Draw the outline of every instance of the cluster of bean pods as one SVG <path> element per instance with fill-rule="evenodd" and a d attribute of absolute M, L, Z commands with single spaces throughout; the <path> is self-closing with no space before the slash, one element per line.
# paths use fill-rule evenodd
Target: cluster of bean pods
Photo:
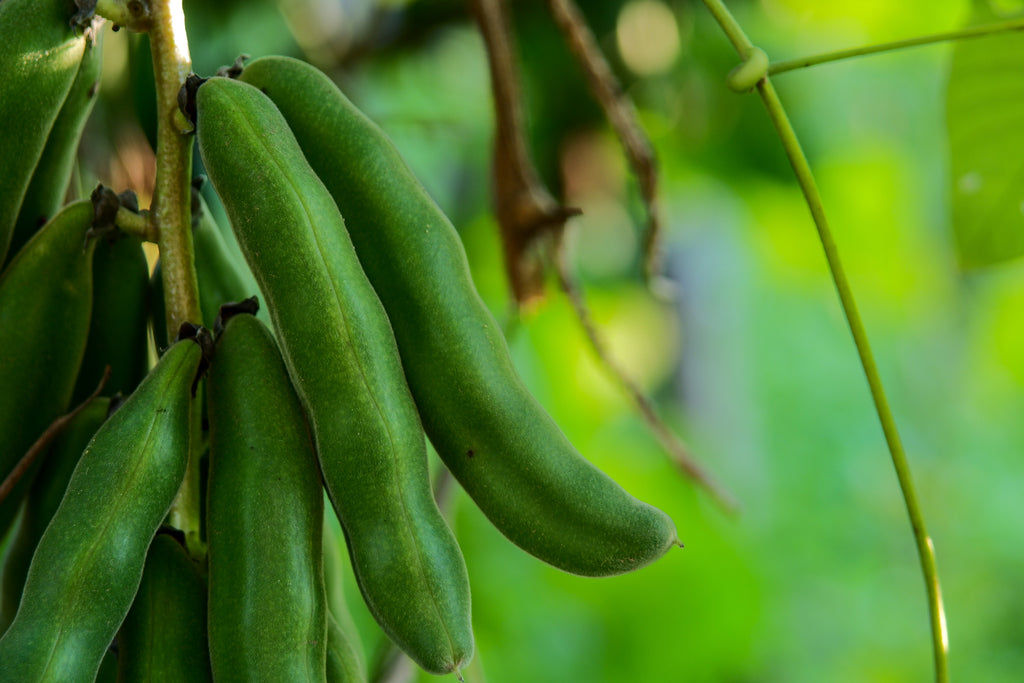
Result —
<path fill-rule="evenodd" d="M 366 675 L 357 638 L 335 596 L 338 544 L 324 515 L 337 515 L 356 580 L 367 607 L 388 637 L 426 671 L 439 674 L 462 670 L 474 654 L 469 580 L 460 547 L 435 503 L 428 476 L 427 438 L 471 499 L 508 540 L 564 572 L 603 577 L 644 567 L 679 542 L 667 515 L 631 496 L 577 452 L 519 379 L 500 330 L 474 289 L 459 236 L 379 128 L 354 107 L 329 78 L 305 62 L 283 57 L 261 58 L 227 76 L 190 80 L 183 101 L 193 116 L 200 154 L 244 257 L 236 258 L 201 201 L 195 207 L 194 239 L 202 315 L 157 355 L 146 334 L 165 340 L 159 271 L 150 281 L 140 240 L 109 226 L 109 203 L 134 208 L 107 189 L 62 206 L 83 125 L 96 95 L 100 56 L 86 17 L 72 26 L 67 1 L 2 0 L 0 47 L 0 118 L 21 121 L 17 134 L 1 138 L 0 204 L 0 475 L 21 470 L 0 501 L 0 535 L 6 535 L 0 602 L 0 672 L 5 681 L 184 680 L 361 681 Z M 204 487 L 203 554 L 185 546 L 167 518 L 192 454 L 201 451 Z M 111 372 L 102 398 L 89 401 L 26 469 L 23 457 L 56 419 L 90 395 L 108 366 Z M 206 420 L 196 426 L 197 401 Z"/>

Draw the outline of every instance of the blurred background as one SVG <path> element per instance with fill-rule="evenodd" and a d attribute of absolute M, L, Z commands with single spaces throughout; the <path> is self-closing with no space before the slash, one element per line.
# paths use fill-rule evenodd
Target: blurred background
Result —
<path fill-rule="evenodd" d="M 593 0 L 581 4 L 600 44 L 634 103 L 659 159 L 666 226 L 664 267 L 675 296 L 656 297 L 640 276 L 643 209 L 623 155 L 541 0 L 512 2 L 533 152 L 545 182 L 565 203 L 584 209 L 569 225 L 570 260 L 614 356 L 657 401 L 663 414 L 709 471 L 741 501 L 742 513 L 731 518 L 681 475 L 592 353 L 565 297 L 552 280 L 548 301 L 514 321 L 489 197 L 492 109 L 484 48 L 463 0 L 184 0 L 194 69 L 206 77 L 241 54 L 290 54 L 317 63 L 389 134 L 462 234 L 477 286 L 499 320 L 506 321 L 514 360 L 527 383 L 580 450 L 636 496 L 669 512 L 686 547 L 633 574 L 604 580 L 569 576 L 540 563 L 505 541 L 457 487 L 449 508 L 470 572 L 478 653 L 465 678 L 476 682 L 765 681 L 926 681 L 932 676 L 926 599 L 908 519 L 857 357 L 805 204 L 757 96 L 729 92 L 723 80 L 738 58 L 702 3 L 689 0 Z M 952 47 L 938 45 L 799 70 L 774 79 L 814 170 L 908 453 L 943 578 L 954 681 L 1016 681 L 1024 668 L 1024 315 L 1024 268 L 1018 260 L 970 273 L 960 268 L 952 235 L 945 93 Z M 754 42 L 776 60 L 959 28 L 970 16 L 969 0 L 764 0 L 727 3 Z M 144 37 L 107 30 L 102 100 L 91 120 L 84 150 L 94 175 L 119 191 L 132 186 L 146 207 L 152 182 L 152 82 Z M 345 591 L 370 661 L 382 639 L 349 579 Z M 1000 0 L 998 9 L 1016 11 L 1022 3 Z"/>

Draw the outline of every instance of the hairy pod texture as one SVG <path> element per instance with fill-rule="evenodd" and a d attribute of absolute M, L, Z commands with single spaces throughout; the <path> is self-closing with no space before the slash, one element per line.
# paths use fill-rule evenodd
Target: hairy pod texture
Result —
<path fill-rule="evenodd" d="M 17 615 L 0 642 L 0 658 L 7 680 L 28 682 L 92 680 L 138 589 L 148 548 L 183 480 L 189 450 L 191 391 L 202 356 L 200 346 L 190 339 L 174 343 L 123 406 L 100 427 L 78 462 L 61 503 L 41 539 L 31 562 Z"/>
<path fill-rule="evenodd" d="M 426 670 L 443 674 L 463 666 L 473 654 L 468 577 L 458 544 L 440 514 L 430 490 L 425 441 L 386 314 L 359 263 L 334 200 L 304 158 L 284 119 L 272 102 L 251 85 L 224 78 L 212 78 L 197 91 L 197 132 L 202 159 L 226 208 L 238 241 L 266 299 L 285 363 L 311 424 L 324 483 L 345 533 L 356 578 L 369 609 L 388 636 Z"/>
<path fill-rule="evenodd" d="M 613 575 L 637 569 L 661 557 L 678 540 L 674 524 L 663 512 L 638 500 L 578 453 L 519 379 L 499 327 L 474 289 L 462 244 L 453 226 L 409 169 L 389 139 L 346 98 L 328 77 L 307 63 L 284 57 L 263 57 L 248 65 L 239 78 L 261 89 L 278 106 L 311 165 L 329 189 L 343 215 L 360 260 L 390 317 L 408 381 L 429 437 L 447 467 L 495 526 L 522 549 L 567 572 L 591 576 Z"/>

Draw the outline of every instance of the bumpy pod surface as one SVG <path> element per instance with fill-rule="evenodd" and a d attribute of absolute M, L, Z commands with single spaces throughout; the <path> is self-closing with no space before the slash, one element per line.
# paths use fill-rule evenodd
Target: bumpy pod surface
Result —
<path fill-rule="evenodd" d="M 223 78 L 213 78 L 197 90 L 197 132 L 200 150 L 214 187 L 222 199 L 243 252 L 266 300 L 288 371 L 311 424 L 325 486 L 343 528 L 356 577 L 370 611 L 387 634 L 424 669 L 440 674 L 461 668 L 473 652 L 468 577 L 459 547 L 439 512 L 430 489 L 424 437 L 385 312 L 361 268 L 334 200 L 309 166 L 278 108 L 253 86 Z"/>
<path fill-rule="evenodd" d="M 239 78 L 263 90 L 279 107 L 314 170 L 326 184 L 343 215 L 360 260 L 391 320 L 408 381 L 429 437 L 448 468 L 495 526 L 522 549 L 565 571 L 588 576 L 614 575 L 636 569 L 661 557 L 678 540 L 673 522 L 663 512 L 638 500 L 578 453 L 519 379 L 499 327 L 474 289 L 463 247 L 453 226 L 409 169 L 390 140 L 348 100 L 325 74 L 300 60 L 268 56 L 251 62 Z"/>

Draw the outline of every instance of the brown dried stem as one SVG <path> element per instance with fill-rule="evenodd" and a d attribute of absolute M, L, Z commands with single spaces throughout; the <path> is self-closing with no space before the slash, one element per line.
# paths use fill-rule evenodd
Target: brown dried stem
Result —
<path fill-rule="evenodd" d="M 544 296 L 544 270 L 538 245 L 545 237 L 559 243 L 566 219 L 580 212 L 559 205 L 542 183 L 527 150 L 519 76 L 514 55 L 513 37 L 502 0 L 471 0 L 471 6 L 486 46 L 495 111 L 495 135 L 493 173 L 495 211 L 501 234 L 506 271 L 516 302 L 521 306 Z"/>
<path fill-rule="evenodd" d="M 738 514 L 739 505 L 735 497 L 714 480 L 694 459 L 688 448 L 659 415 L 653 403 L 619 363 L 612 356 L 591 316 L 581 288 L 570 273 L 564 248 L 556 250 L 554 259 L 560 285 L 570 302 L 592 348 L 604 368 L 623 388 L 630 397 L 644 421 L 681 472 L 700 487 L 706 490 L 716 503 L 728 514 Z"/>
<path fill-rule="evenodd" d="M 53 442 L 65 429 L 72 420 L 80 413 L 100 394 L 110 377 L 111 369 L 108 364 L 101 379 L 93 393 L 85 399 L 70 412 L 55 419 L 29 449 L 7 476 L 0 485 L 0 504 L 4 501 L 35 461 Z"/>
<path fill-rule="evenodd" d="M 638 182 L 647 217 L 647 226 L 644 239 L 644 272 L 649 282 L 657 269 L 662 228 L 660 204 L 658 200 L 658 182 L 657 161 L 650 142 L 639 122 L 635 107 L 618 82 L 577 5 L 571 0 L 548 0 L 552 16 L 565 38 L 568 46 L 581 66 L 593 95 L 604 111 L 623 148 Z"/>

